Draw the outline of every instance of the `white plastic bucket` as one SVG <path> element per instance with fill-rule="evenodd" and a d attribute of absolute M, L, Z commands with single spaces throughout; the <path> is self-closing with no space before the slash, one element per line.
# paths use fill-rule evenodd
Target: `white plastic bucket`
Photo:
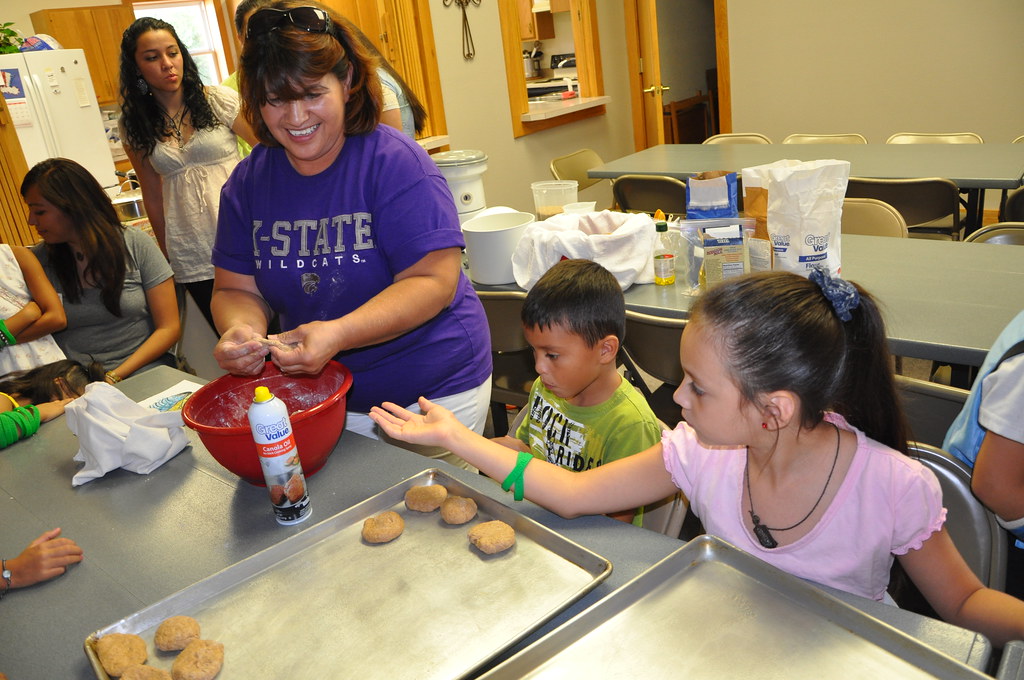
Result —
<path fill-rule="evenodd" d="M 519 240 L 527 226 L 536 220 L 532 214 L 520 212 L 502 212 L 478 216 L 462 225 L 471 280 L 480 284 L 497 285 L 515 282 L 511 259 Z"/>

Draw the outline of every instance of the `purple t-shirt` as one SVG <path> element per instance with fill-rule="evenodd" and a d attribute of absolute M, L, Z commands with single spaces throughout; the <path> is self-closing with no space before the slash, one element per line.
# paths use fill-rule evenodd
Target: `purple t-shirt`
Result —
<path fill-rule="evenodd" d="M 213 265 L 240 274 L 253 276 L 261 294 L 280 317 L 284 331 L 310 321 L 335 319 L 353 311 L 393 283 L 394 276 L 435 250 L 465 246 L 451 192 L 435 164 L 419 146 L 390 127 L 381 125 L 371 134 L 347 137 L 340 155 L 328 169 L 314 176 L 302 176 L 293 169 L 282 149 L 259 145 L 239 164 L 223 188 Z M 461 273 L 453 302 L 433 319 L 401 336 L 376 345 L 340 352 L 335 358 L 351 370 L 355 381 L 348 397 L 348 410 L 364 412 L 386 400 L 406 405 L 423 396 L 440 399 L 483 384 L 491 372 L 490 337 L 484 310 L 468 278 Z"/>

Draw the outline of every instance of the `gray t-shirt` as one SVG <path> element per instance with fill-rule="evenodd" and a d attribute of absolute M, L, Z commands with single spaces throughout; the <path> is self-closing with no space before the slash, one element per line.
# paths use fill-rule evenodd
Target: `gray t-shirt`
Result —
<path fill-rule="evenodd" d="M 68 358 L 87 364 L 93 360 L 101 362 L 106 370 L 114 369 L 136 350 L 151 335 L 155 328 L 146 299 L 146 291 L 172 277 L 172 271 L 152 236 L 128 226 L 123 232 L 129 255 L 125 284 L 121 296 L 121 317 L 114 316 L 103 304 L 99 288 L 85 288 L 79 302 L 71 304 L 67 300 L 44 243 L 37 244 L 31 248 L 40 261 L 48 278 L 63 302 L 67 318 L 67 328 L 52 335 Z"/>

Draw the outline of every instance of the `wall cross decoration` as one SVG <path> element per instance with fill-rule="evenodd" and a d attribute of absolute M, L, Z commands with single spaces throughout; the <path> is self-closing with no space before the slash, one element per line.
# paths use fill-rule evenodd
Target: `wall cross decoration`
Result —
<path fill-rule="evenodd" d="M 453 3 L 460 7 L 462 14 L 463 56 L 465 60 L 472 60 L 475 56 L 475 48 L 466 10 L 467 5 L 472 4 L 476 6 L 480 6 L 481 0 L 442 0 L 444 7 L 450 7 Z"/>

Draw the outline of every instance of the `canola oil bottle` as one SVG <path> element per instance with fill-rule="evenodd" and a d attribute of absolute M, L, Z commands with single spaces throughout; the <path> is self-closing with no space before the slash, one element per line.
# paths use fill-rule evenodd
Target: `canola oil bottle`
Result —
<path fill-rule="evenodd" d="M 283 401 L 275 397 L 266 386 L 256 386 L 253 401 L 248 411 L 249 421 L 277 522 L 286 525 L 301 523 L 310 516 L 312 509 L 287 408 Z"/>

